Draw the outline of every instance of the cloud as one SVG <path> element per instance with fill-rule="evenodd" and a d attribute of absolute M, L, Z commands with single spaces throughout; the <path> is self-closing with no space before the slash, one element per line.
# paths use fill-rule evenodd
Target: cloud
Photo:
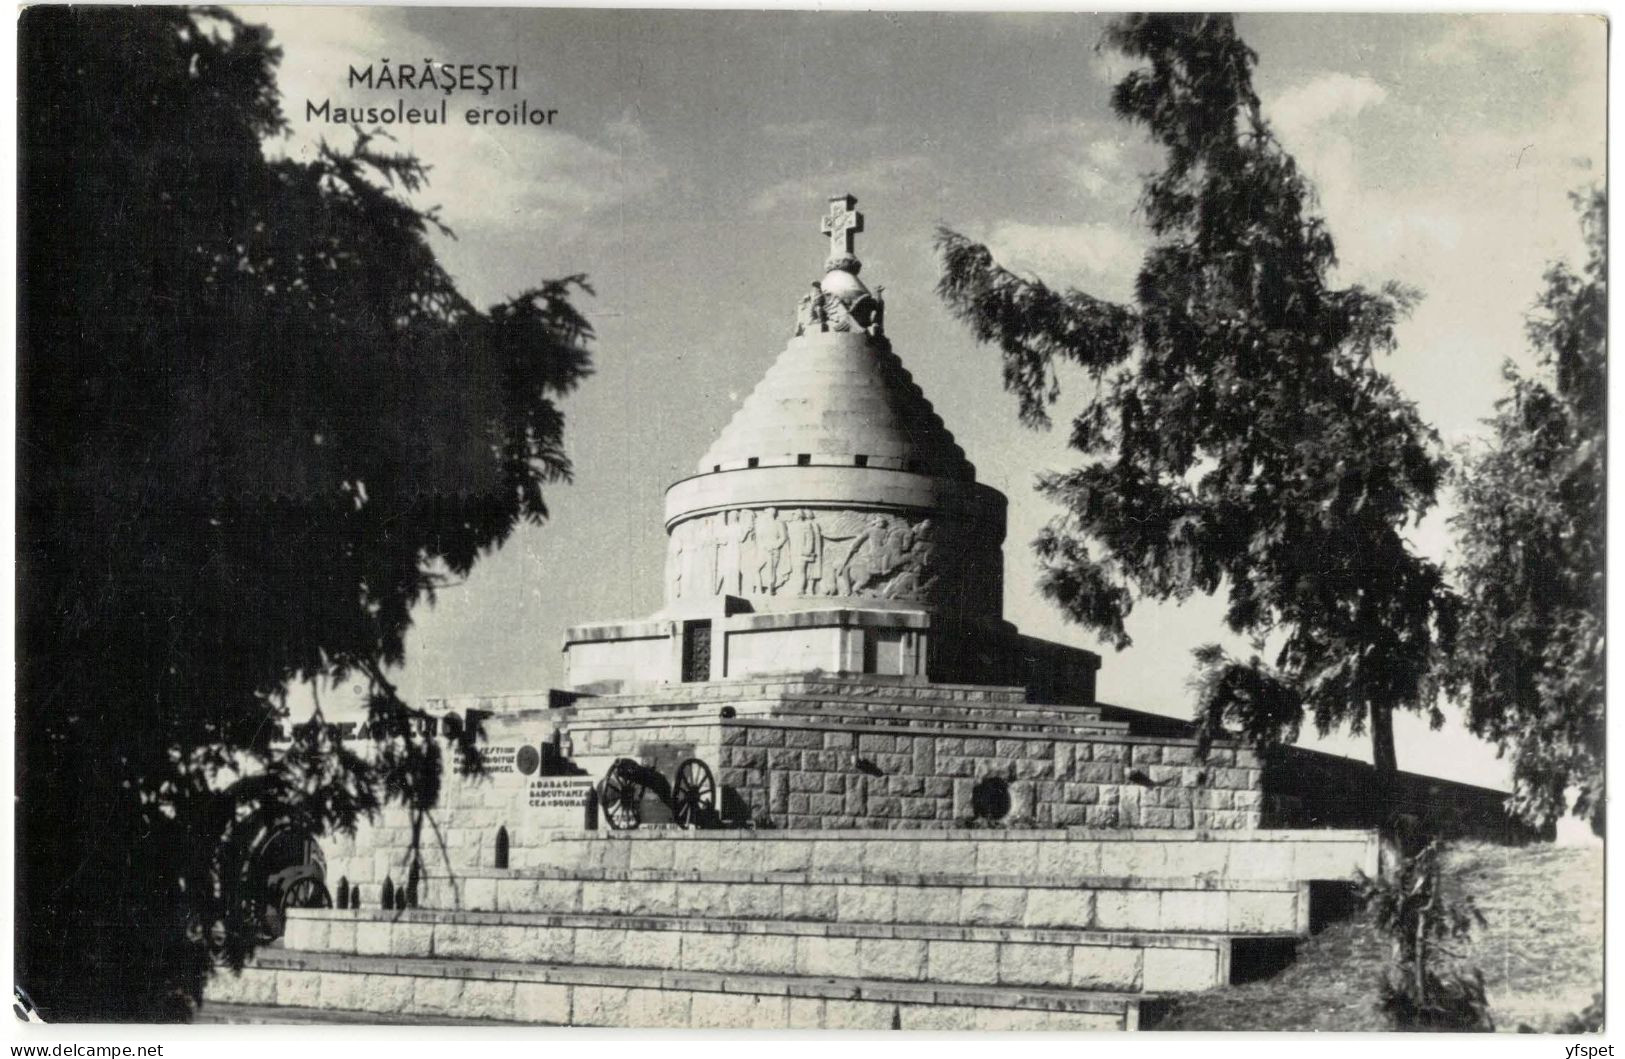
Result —
<path fill-rule="evenodd" d="M 1074 286 L 1098 295 L 1116 298 L 1126 297 L 1146 246 L 1137 234 L 1113 224 L 1087 223 L 1068 225 L 1040 225 L 1018 222 L 1005 222 L 995 226 L 984 242 L 1001 265 L 1018 274 L 1033 274 L 1054 286 Z"/>
<path fill-rule="evenodd" d="M 930 172 L 932 167 L 928 159 L 922 155 L 913 154 L 875 160 L 858 166 L 832 169 L 776 183 L 758 193 L 747 202 L 747 209 L 753 213 L 767 213 L 791 203 L 803 203 L 811 199 L 818 199 L 831 193 L 831 189 L 853 189 L 888 184 L 920 177 Z"/>
<path fill-rule="evenodd" d="M 639 122 L 637 108 L 630 107 L 618 118 L 605 125 L 604 132 L 607 141 L 623 151 L 647 151 L 651 146 L 651 140 L 647 131 Z"/>
<path fill-rule="evenodd" d="M 1344 122 L 1350 121 L 1368 108 L 1380 105 L 1387 99 L 1388 93 L 1384 87 L 1367 76 L 1335 72 L 1322 75 L 1287 91 L 1265 105 L 1265 112 L 1283 138 L 1301 137 L 1313 133 L 1317 128 L 1335 119 Z"/>
<path fill-rule="evenodd" d="M 761 126 L 760 131 L 766 138 L 787 143 L 816 145 L 840 142 L 844 144 L 878 142 L 888 137 L 889 131 L 886 126 L 878 124 L 857 126 L 827 118 L 815 118 L 801 121 L 768 123 Z"/>
<path fill-rule="evenodd" d="M 790 141 L 817 141 L 828 137 L 834 133 L 838 127 L 832 119 L 819 118 L 789 123 L 768 123 L 762 126 L 761 130 L 764 135 L 772 139 Z"/>
<path fill-rule="evenodd" d="M 1369 180 L 1360 168 L 1372 139 L 1367 128 L 1356 127 L 1356 119 L 1382 106 L 1389 99 L 1388 89 L 1367 75 L 1333 72 L 1299 83 L 1263 101 L 1263 109 L 1281 142 L 1316 188 L 1321 210 L 1330 222 L 1345 263 L 1355 264 L 1357 273 L 1374 266 L 1384 269 L 1413 254 L 1419 257 L 1433 256 L 1456 241 L 1452 220 L 1416 210 L 1408 200 L 1383 196 L 1380 183 Z M 1396 186 L 1390 173 L 1389 188 Z"/>
<path fill-rule="evenodd" d="M 1314 187 L 1340 259 L 1334 282 L 1373 284 L 1395 279 L 1420 288 L 1426 296 L 1411 318 L 1397 328 L 1398 350 L 1383 365 L 1432 422 L 1450 436 L 1472 435 L 1504 389 L 1498 367 L 1503 359 L 1527 360 L 1522 316 L 1538 291 L 1545 262 L 1581 252 L 1566 192 L 1596 180 L 1604 149 L 1603 37 L 1588 20 L 1491 16 L 1417 22 L 1416 39 L 1386 64 L 1381 82 L 1360 70 L 1314 77 L 1267 98 L 1264 111 Z"/>
<path fill-rule="evenodd" d="M 1109 198 L 1122 207 L 1131 204 L 1139 193 L 1139 173 L 1155 167 L 1156 151 L 1144 137 L 1118 124 L 1077 118 L 1041 119 L 1028 117 L 1004 138 L 1003 145 L 1007 150 L 1032 154 L 1032 171 L 1045 172 L 1060 180 L 1067 189 L 1094 198 Z"/>
<path fill-rule="evenodd" d="M 1488 61 L 1531 62 L 1544 51 L 1581 51 L 1599 44 L 1606 35 L 1606 18 L 1598 15 L 1535 13 L 1486 13 L 1474 15 L 1460 15 L 1448 21 L 1446 31 L 1436 37 L 1419 39 L 1414 45 L 1415 55 L 1429 64 L 1476 65 Z"/>
<path fill-rule="evenodd" d="M 448 125 L 390 126 L 397 148 L 415 155 L 429 167 L 429 186 L 415 197 L 419 205 L 440 205 L 443 220 L 455 230 L 488 225 L 523 225 L 547 229 L 556 242 L 582 233 L 586 218 L 651 193 L 664 182 L 668 173 L 653 157 L 649 138 L 632 111 L 598 128 L 468 125 L 462 114 L 471 107 L 503 108 L 522 101 L 523 92 L 494 92 L 488 96 L 451 96 Z M 378 63 L 385 55 L 431 57 L 444 52 L 435 42 L 401 26 L 388 9 L 324 8 L 318 20 L 294 8 L 240 9 L 245 19 L 270 25 L 285 55 L 278 77 L 290 132 L 267 152 L 302 159 L 312 158 L 320 141 L 349 144 L 349 128 L 306 117 L 306 100 L 330 100 L 333 106 L 389 106 L 396 96 L 349 90 L 347 69 Z M 429 94 L 407 99 L 408 105 L 436 106 L 441 98 Z"/>
<path fill-rule="evenodd" d="M 1124 164 L 1124 147 L 1120 141 L 1096 140 L 1088 145 L 1080 154 L 1068 159 L 1060 159 L 1064 173 L 1073 185 L 1093 196 L 1100 196 L 1111 190 L 1133 187 L 1132 173 Z"/>
<path fill-rule="evenodd" d="M 1141 63 L 1110 49 L 1103 49 L 1088 58 L 1088 66 L 1091 73 L 1101 83 L 1114 87 Z"/>

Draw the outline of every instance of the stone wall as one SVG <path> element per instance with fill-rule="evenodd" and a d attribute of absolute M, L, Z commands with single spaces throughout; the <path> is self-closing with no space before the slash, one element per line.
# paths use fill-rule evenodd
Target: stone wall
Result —
<path fill-rule="evenodd" d="M 1425 836 L 1516 844 L 1551 838 L 1554 832 L 1530 828 L 1507 814 L 1505 792 L 1407 772 L 1381 778 L 1368 763 L 1293 747 L 1268 764 L 1264 772 L 1265 827 L 1378 827 L 1401 836 L 1419 839 Z"/>
<path fill-rule="evenodd" d="M 866 732 L 788 721 L 738 721 L 723 726 L 720 777 L 748 807 L 754 822 L 789 828 L 907 828 L 951 826 L 972 820 L 978 783 L 1002 781 L 1010 799 L 1005 825 L 1172 828 L 1213 830 L 1251 828 L 1259 825 L 1263 800 L 1260 768 L 1252 753 L 1215 748 L 1206 762 L 1197 763 L 1193 741 L 1117 736 L 996 736 L 952 730 L 912 732 L 905 730 Z"/>
<path fill-rule="evenodd" d="M 1425 838 L 1468 839 L 1512 845 L 1551 838 L 1556 831 L 1530 828 L 1507 814 L 1507 792 L 1406 771 L 1383 777 L 1367 762 L 1294 746 L 1277 751 L 1263 766 L 1262 828 L 1377 828 L 1398 837 L 1420 841 Z M 1101 703 L 1103 718 L 1127 724 L 1133 731 L 1189 739 L 1196 727 L 1188 721 Z"/>
<path fill-rule="evenodd" d="M 554 729 L 543 711 L 527 711 L 508 717 L 494 717 L 485 721 L 484 770 L 475 777 L 459 773 L 452 742 L 440 741 L 446 769 L 437 806 L 419 815 L 397 804 L 388 805 L 373 822 L 359 824 L 355 834 L 321 836 L 329 891 L 336 891 L 340 880 L 363 887 L 363 907 L 378 907 L 385 880 L 394 888 L 408 884 L 415 857 L 426 889 L 435 880 L 458 877 L 470 870 L 499 867 L 499 834 L 505 841 L 508 864 L 536 864 L 550 833 L 561 828 L 581 832 L 596 815 L 588 809 L 537 804 L 536 785 L 582 784 L 598 776 L 546 776 L 540 769 L 527 773 L 519 768 L 518 748 L 545 748 L 553 739 Z"/>
<path fill-rule="evenodd" d="M 414 851 L 429 878 L 499 866 L 498 835 L 504 836 L 510 867 L 542 864 L 549 836 L 599 827 L 587 791 L 618 757 L 636 758 L 670 779 L 683 759 L 706 761 L 715 775 L 727 824 L 782 829 L 939 829 L 977 823 L 1017 831 L 1026 828 L 1144 828 L 1180 831 L 1223 831 L 1256 828 L 1265 822 L 1264 770 L 1251 751 L 1220 745 L 1199 761 L 1194 739 L 1141 734 L 1091 707 L 1029 704 L 1022 688 L 806 677 L 794 679 L 676 685 L 645 694 L 580 698 L 566 708 L 546 708 L 540 695 L 442 704 L 501 710 L 483 720 L 485 771 L 477 778 L 458 776 L 447 742 L 448 773 L 439 805 L 418 819 L 396 806 L 353 836 L 324 837 L 330 884 L 362 885 L 367 902 L 377 902 L 383 882 L 405 885 Z M 661 823 L 659 799 L 644 800 L 646 824 Z"/>
<path fill-rule="evenodd" d="M 735 705 L 692 712 L 653 696 L 629 696 L 587 704 L 568 724 L 574 758 L 606 763 L 618 756 L 646 758 L 651 747 L 683 746 L 713 765 L 734 820 L 785 828 L 916 828 L 961 825 L 975 817 L 978 786 L 1009 796 L 1003 826 L 1136 827 L 1221 830 L 1258 827 L 1263 804 L 1261 765 L 1251 751 L 1219 746 L 1199 761 L 1194 739 L 1133 735 L 1125 725 L 1102 722 L 1094 710 L 1026 705 L 1021 689 L 930 686 L 884 688 L 810 680 L 762 685 L 698 686 L 690 693 L 696 703 Z"/>

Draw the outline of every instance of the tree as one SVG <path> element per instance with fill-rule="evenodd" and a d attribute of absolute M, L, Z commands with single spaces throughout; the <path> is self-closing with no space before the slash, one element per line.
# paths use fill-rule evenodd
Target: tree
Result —
<path fill-rule="evenodd" d="M 1409 550 L 1401 531 L 1432 506 L 1444 467 L 1435 436 L 1372 360 L 1393 346 L 1393 327 L 1418 295 L 1393 283 L 1378 290 L 1329 286 L 1335 244 L 1312 207 L 1311 187 L 1271 132 L 1250 81 L 1256 57 L 1224 15 L 1122 16 L 1102 42 L 1150 65 L 1127 74 L 1111 96 L 1118 117 L 1145 126 L 1166 151 L 1166 167 L 1146 182 L 1139 205 L 1155 240 L 1140 269 L 1132 308 L 1010 273 L 985 248 L 947 229 L 938 235 L 944 265 L 938 292 L 979 339 L 1002 349 L 1005 381 L 1028 425 L 1046 425 L 1064 364 L 1083 368 L 1092 384 L 1069 441 L 1088 461 L 1073 470 L 1042 476 L 1038 489 L 1064 509 L 1037 540 L 1042 591 L 1072 619 L 1100 632 L 1120 649 L 1131 642 L 1123 624 L 1136 599 L 1177 600 L 1226 589 L 1228 628 L 1254 638 L 1255 654 L 1241 660 L 1212 645 L 1197 651 L 1198 718 L 1207 739 L 1231 721 L 1261 748 L 1293 740 L 1307 711 L 1322 733 L 1346 721 L 1356 733 L 1370 725 L 1376 767 L 1396 769 L 1391 714 L 1395 708 L 1426 709 L 1435 725 L 1442 723 L 1429 677 L 1437 646 L 1452 635 L 1453 611 L 1438 567 Z M 1269 663 L 1262 656 L 1268 636 L 1279 642 Z"/>
<path fill-rule="evenodd" d="M 1442 882 L 1444 847 L 1436 838 L 1399 862 L 1390 878 L 1359 877 L 1360 894 L 1371 910 L 1375 926 L 1392 939 L 1392 965 L 1379 982 L 1379 1007 L 1398 1031 L 1493 1031 L 1482 971 L 1461 966 L 1461 955 L 1451 944 L 1468 940 L 1474 928 L 1487 922 L 1471 896 L 1452 895 Z"/>
<path fill-rule="evenodd" d="M 254 897 L 243 862 L 266 827 L 289 824 L 312 834 L 347 829 L 392 799 L 420 811 L 434 802 L 443 768 L 438 747 L 411 730 L 418 713 L 400 698 L 386 674 L 402 660 L 411 611 L 524 523 L 546 518 L 542 486 L 568 476 L 558 399 L 588 374 L 591 328 L 570 302 L 583 279 L 552 281 L 483 312 L 466 301 L 437 262 L 426 235 L 439 220 L 399 196 L 423 186 L 425 168 L 367 135 L 308 161 L 267 159 L 261 142 L 283 130 L 269 33 L 216 9 L 36 7 L 22 19 L 21 327 L 18 445 L 18 981 L 47 1020 L 173 1020 L 189 1016 L 218 957 L 239 964 L 255 944 Z M 289 745 L 273 741 L 289 720 L 286 689 L 295 681 L 360 683 L 367 691 L 371 738 L 358 748 L 321 724 L 295 725 Z"/>
<path fill-rule="evenodd" d="M 1456 573 L 1464 603 L 1463 631 L 1448 665 L 1449 685 L 1466 700 L 1470 728 L 1513 757 L 1514 811 L 1534 825 L 1545 826 L 1571 809 L 1602 832 L 1604 792 L 1607 275 L 1605 194 L 1576 196 L 1589 255 L 1579 274 L 1564 262 L 1551 267 L 1526 331 L 1537 354 L 1538 374 L 1528 378 L 1509 364 L 1503 370 L 1512 392 L 1498 403 L 1487 445 L 1465 453 L 1459 477 L 1460 513 L 1452 520 L 1462 557 Z M 1578 789 L 1573 805 L 1567 804 L 1570 787 Z"/>

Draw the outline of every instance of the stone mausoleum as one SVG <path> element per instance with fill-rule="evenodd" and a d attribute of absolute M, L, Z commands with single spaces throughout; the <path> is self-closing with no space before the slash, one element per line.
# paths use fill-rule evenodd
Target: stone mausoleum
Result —
<path fill-rule="evenodd" d="M 1340 774 L 1341 792 L 1267 791 L 1267 769 L 1250 750 L 1220 742 L 1203 755 L 1185 725 L 1096 703 L 1096 654 L 1024 636 L 1002 617 L 1005 497 L 985 484 L 885 337 L 884 288 L 868 286 L 853 246 L 864 219 L 846 195 L 832 200 L 821 225 L 830 247 L 820 277 L 801 295 L 790 342 L 690 474 L 666 490 L 665 606 L 651 616 L 578 625 L 566 633 L 567 688 L 547 693 L 457 697 L 433 704 L 443 738 L 471 723 L 482 732 L 479 776 L 448 775 L 441 805 L 423 822 L 394 809 L 355 837 L 321 837 L 330 907 L 289 909 L 285 936 L 239 976 L 222 974 L 209 994 L 221 1006 L 369 1011 L 381 1018 L 472 1018 L 574 1025 L 799 1028 L 1133 1029 L 1166 993 L 1212 988 L 1309 932 L 1313 895 L 1378 867 L 1375 831 L 1322 829 L 1326 823 L 1370 823 L 1340 809 L 1361 780 Z M 1430 805 L 1471 798 L 1462 788 L 1435 784 L 1410 793 Z"/>

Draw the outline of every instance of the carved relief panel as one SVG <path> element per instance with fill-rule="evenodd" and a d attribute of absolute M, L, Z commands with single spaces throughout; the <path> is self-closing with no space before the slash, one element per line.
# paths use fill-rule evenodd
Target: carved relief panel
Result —
<path fill-rule="evenodd" d="M 674 528 L 668 545 L 667 596 L 674 600 L 698 596 L 855 597 L 917 602 L 928 605 L 967 604 L 978 614 L 999 609 L 997 600 L 978 600 L 971 592 L 997 592 L 1001 557 L 996 542 L 991 546 L 955 520 L 863 511 L 766 507 L 736 509 L 685 521 Z"/>

